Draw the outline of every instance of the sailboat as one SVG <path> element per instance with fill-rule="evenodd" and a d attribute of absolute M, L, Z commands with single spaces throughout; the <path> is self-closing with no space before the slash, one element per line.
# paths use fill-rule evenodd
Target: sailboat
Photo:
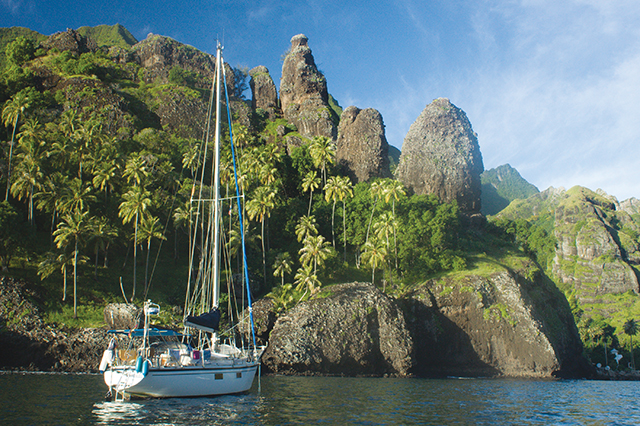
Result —
<path fill-rule="evenodd" d="M 241 274 L 246 289 L 243 293 L 248 309 L 243 310 L 244 314 L 236 317 L 228 313 L 228 318 L 247 323 L 251 333 L 248 343 L 239 338 L 237 325 L 221 332 L 220 282 L 223 268 L 231 285 L 235 278 L 223 265 L 222 246 L 223 202 L 230 203 L 226 207 L 230 212 L 235 201 L 238 212 L 242 212 L 242 200 L 237 177 L 230 118 L 228 95 L 224 86 L 234 171 L 236 178 L 236 196 L 222 198 L 220 194 L 221 104 L 221 80 L 225 81 L 221 46 L 218 42 L 216 54 L 216 64 L 202 154 L 202 166 L 199 178 L 192 188 L 190 213 L 191 221 L 190 262 L 182 332 L 156 328 L 151 325 L 151 318 L 160 314 L 160 306 L 149 300 L 143 304 L 144 324 L 142 328 L 127 330 L 109 330 L 114 335 L 103 355 L 99 370 L 104 372 L 104 380 L 109 389 L 107 395 L 121 401 L 134 397 L 191 397 L 240 393 L 248 391 L 252 386 L 265 346 L 257 346 L 252 314 L 248 272 L 244 247 L 243 216 L 239 213 L 237 219 L 241 241 L 243 268 Z M 206 168 L 211 119 L 215 95 L 215 129 L 213 166 Z M 229 286 L 229 301 L 235 292 Z M 243 300 L 239 306 L 246 306 Z"/>

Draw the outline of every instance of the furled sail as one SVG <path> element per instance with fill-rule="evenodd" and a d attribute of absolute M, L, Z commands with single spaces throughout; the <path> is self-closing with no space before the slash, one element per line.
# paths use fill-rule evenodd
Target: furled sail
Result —
<path fill-rule="evenodd" d="M 219 331 L 219 326 L 221 314 L 218 308 L 213 308 L 210 312 L 202 314 L 197 316 L 193 316 L 189 315 L 184 321 L 184 325 L 204 331 L 210 332 Z"/>

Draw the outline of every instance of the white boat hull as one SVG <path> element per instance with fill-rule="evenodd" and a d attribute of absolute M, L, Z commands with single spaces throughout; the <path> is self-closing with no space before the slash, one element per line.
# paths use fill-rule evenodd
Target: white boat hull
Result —
<path fill-rule="evenodd" d="M 242 362 L 235 365 L 221 366 L 194 366 L 171 368 L 150 368 L 145 376 L 142 372 L 137 372 L 135 367 L 130 366 L 108 369 L 104 374 L 105 383 L 115 392 L 129 396 L 152 397 L 191 397 L 240 393 L 248 391 L 251 387 L 259 364 Z"/>

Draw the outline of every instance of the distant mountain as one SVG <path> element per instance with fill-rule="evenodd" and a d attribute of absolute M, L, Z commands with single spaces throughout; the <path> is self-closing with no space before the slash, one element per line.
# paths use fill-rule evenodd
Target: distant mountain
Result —
<path fill-rule="evenodd" d="M 627 319 L 636 318 L 640 308 L 640 301 L 637 296 L 640 291 L 639 281 L 640 273 L 640 228 L 639 201 L 633 198 L 619 203 L 616 198 L 605 193 L 601 190 L 594 191 L 580 186 L 576 186 L 568 190 L 551 188 L 525 199 L 515 200 L 495 217 L 499 220 L 510 220 L 519 223 L 526 220 L 533 227 L 541 228 L 554 235 L 556 243 L 552 261 L 547 266 L 549 275 L 568 299 L 587 348 L 595 347 L 608 326 L 613 326 L 620 332 Z"/>
<path fill-rule="evenodd" d="M 83 26 L 76 31 L 83 36 L 92 38 L 97 43 L 98 47 L 108 46 L 106 47 L 116 46 L 127 49 L 139 42 L 126 28 L 119 24 L 111 25 L 100 25 L 93 27 Z"/>
<path fill-rule="evenodd" d="M 513 201 L 517 199 L 525 199 L 539 192 L 538 188 L 528 182 L 521 176 L 517 170 L 508 164 L 507 164 L 485 171 L 481 174 L 482 192 L 481 196 L 482 202 L 481 212 L 486 215 L 495 215 L 506 207 Z"/>

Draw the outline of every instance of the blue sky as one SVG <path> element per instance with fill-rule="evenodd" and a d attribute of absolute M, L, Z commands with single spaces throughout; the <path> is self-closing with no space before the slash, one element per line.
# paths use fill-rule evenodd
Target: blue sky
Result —
<path fill-rule="evenodd" d="M 580 185 L 603 190 L 621 199 L 640 196 L 640 4 L 637 0 L 436 0 L 300 1 L 242 0 L 170 2 L 165 0 L 132 2 L 116 0 L 105 2 L 0 0 L 0 27 L 25 26 L 47 35 L 70 28 L 121 23 L 140 41 L 150 33 L 168 36 L 213 54 L 217 37 L 225 43 L 225 58 L 232 66 L 267 66 L 278 87 L 282 67 L 281 56 L 289 47 L 292 35 L 306 33 L 317 64 L 327 77 L 329 91 L 343 107 L 377 108 L 383 115 L 389 143 L 400 148 L 410 125 L 433 99 L 444 96 L 467 113 L 478 138 L 486 170 L 508 162 L 538 188 Z"/>

